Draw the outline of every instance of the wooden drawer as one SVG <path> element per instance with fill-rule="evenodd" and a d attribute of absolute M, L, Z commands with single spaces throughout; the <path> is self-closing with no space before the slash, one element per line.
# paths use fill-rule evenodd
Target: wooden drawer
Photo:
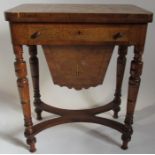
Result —
<path fill-rule="evenodd" d="M 27 44 L 29 45 L 34 44 L 50 45 L 71 44 L 93 44 L 112 43 L 116 43 L 114 44 L 125 42 L 129 43 L 130 42 L 131 44 L 136 42 L 137 38 L 139 38 L 140 33 L 139 33 L 142 26 L 130 25 L 100 25 L 88 24 L 90 25 L 74 24 L 23 24 L 19 23 L 21 24 L 12 24 L 11 26 L 13 37 L 12 39 L 14 43 L 19 44 Z"/>

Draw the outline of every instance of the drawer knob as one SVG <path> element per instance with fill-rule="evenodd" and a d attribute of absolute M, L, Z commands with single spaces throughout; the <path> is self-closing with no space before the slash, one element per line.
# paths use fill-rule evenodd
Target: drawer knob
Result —
<path fill-rule="evenodd" d="M 41 34 L 40 32 L 36 32 L 31 35 L 31 39 L 35 39 L 39 37 Z"/>
<path fill-rule="evenodd" d="M 115 34 L 114 33 L 113 38 L 115 40 L 120 39 L 125 35 L 123 33 L 119 32 Z"/>

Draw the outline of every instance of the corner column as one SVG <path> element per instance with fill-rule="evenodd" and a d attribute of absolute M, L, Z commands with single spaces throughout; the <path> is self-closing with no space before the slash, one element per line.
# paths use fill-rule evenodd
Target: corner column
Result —
<path fill-rule="evenodd" d="M 26 63 L 23 58 L 23 50 L 22 45 L 13 45 L 15 55 L 16 59 L 15 64 L 14 62 L 15 68 L 15 70 L 17 78 L 17 84 L 19 92 L 21 103 L 23 111 L 24 118 L 25 124 L 25 135 L 27 138 L 27 142 L 29 146 L 30 144 L 30 150 L 31 152 L 35 152 L 35 144 L 36 140 L 34 136 L 33 135 L 33 125 L 31 115 L 30 99 L 29 92 L 29 86 L 27 76 L 27 72 Z"/>
<path fill-rule="evenodd" d="M 122 136 L 123 143 L 122 148 L 123 149 L 127 149 L 128 147 L 128 143 L 131 139 L 131 136 L 133 132 L 132 126 L 133 122 L 133 117 L 136 104 L 137 97 L 141 80 L 140 75 L 141 77 L 143 65 L 142 58 L 144 47 L 145 46 L 140 45 L 136 45 L 134 49 L 134 57 L 131 63 L 130 75 L 129 82 L 128 94 L 127 107 L 127 111 L 125 121 L 125 125 L 124 132 Z"/>

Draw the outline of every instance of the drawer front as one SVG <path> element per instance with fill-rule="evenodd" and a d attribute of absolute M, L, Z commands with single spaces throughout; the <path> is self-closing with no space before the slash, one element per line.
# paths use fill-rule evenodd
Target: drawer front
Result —
<path fill-rule="evenodd" d="M 94 44 L 113 43 L 118 44 L 123 42 L 126 43 L 131 43 L 136 42 L 140 34 L 140 26 L 124 25 L 93 25 L 95 24 L 84 25 L 74 24 L 76 25 L 70 24 L 22 24 L 18 23 L 20 24 L 12 24 L 11 26 L 13 43 L 18 44 L 25 44 L 29 45 L 34 44 L 48 45 L 75 44 Z"/>

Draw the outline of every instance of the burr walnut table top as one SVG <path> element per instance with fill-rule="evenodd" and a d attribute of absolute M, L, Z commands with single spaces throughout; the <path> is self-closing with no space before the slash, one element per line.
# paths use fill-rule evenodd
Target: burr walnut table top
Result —
<path fill-rule="evenodd" d="M 69 23 L 121 23 L 147 23 L 152 21 L 152 13 L 136 6 L 132 5 L 101 5 L 87 4 L 83 5 L 77 4 L 25 4 L 18 6 L 5 12 L 6 19 L 10 21 L 19 22 L 53 22 L 64 23 L 62 22 Z"/>

